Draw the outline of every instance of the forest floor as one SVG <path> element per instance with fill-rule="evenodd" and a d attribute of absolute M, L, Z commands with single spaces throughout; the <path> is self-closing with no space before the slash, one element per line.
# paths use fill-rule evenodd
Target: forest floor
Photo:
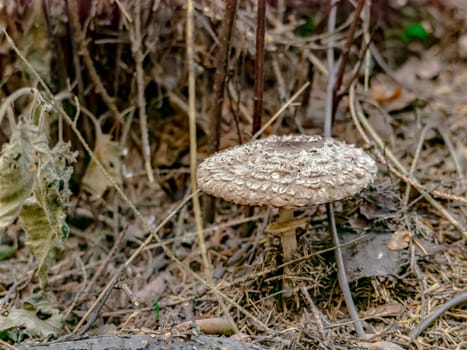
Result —
<path fill-rule="evenodd" d="M 361 196 L 333 205 L 352 294 L 369 338 L 358 338 L 340 289 L 325 207 L 319 205 L 294 212 L 306 224 L 297 231 L 298 251 L 294 261 L 283 264 L 279 237 L 266 233 L 268 224 L 278 211 L 258 207 L 252 211 L 218 200 L 214 224 L 204 224 L 205 247 L 200 246 L 191 198 L 187 92 L 184 38 L 185 6 L 163 1 L 155 8 L 142 8 L 144 45 L 158 49 L 145 51 L 144 90 L 154 181 L 150 181 L 145 170 L 137 104 L 138 86 L 131 50 L 134 31 L 132 25 L 113 27 L 105 21 L 112 12 L 122 10 L 106 0 L 93 16 L 86 35 L 99 79 L 113 98 L 115 109 L 126 113 L 124 126 L 117 127 L 84 56 L 60 40 L 54 41 L 66 57 L 50 53 L 50 30 L 37 29 L 25 40 L 24 26 L 8 22 L 5 27 L 34 69 L 56 77 L 54 84 L 68 102 L 70 115 L 81 110 L 79 130 L 102 162 L 118 159 L 123 173 L 112 178 L 127 198 L 120 196 L 101 176 L 86 173 L 88 158 L 71 128 L 64 129 L 78 155 L 67 218 L 70 236 L 49 245 L 46 279 L 40 278 L 20 219 L 10 224 L 1 239 L 0 286 L 0 349 L 27 348 L 28 343 L 52 341 L 37 349 L 112 348 L 286 349 L 467 349 L 467 261 L 466 256 L 467 178 L 467 35 L 467 15 L 453 5 L 444 7 L 407 5 L 388 12 L 369 51 L 372 58 L 370 68 L 361 63 L 358 43 L 363 42 L 364 31 L 357 32 L 344 82 L 350 82 L 354 69 L 362 76 L 347 87 L 336 114 L 332 136 L 363 148 L 378 161 L 378 178 Z M 289 8 L 287 17 L 268 4 L 263 125 L 309 80 L 311 87 L 274 122 L 264 134 L 322 134 L 328 76 L 324 40 L 300 36 L 293 30 L 304 24 L 303 8 Z M 253 99 L 255 6 L 247 0 L 238 8 L 221 129 L 221 149 L 249 140 Z M 210 7 L 195 6 L 195 59 L 197 64 L 198 162 L 208 156 L 209 112 L 215 66 L 216 45 L 222 17 L 220 1 L 213 1 Z M 1 56 L 2 100 L 23 86 L 32 86 L 10 44 L 3 35 Z M 404 16 L 420 18 L 430 39 L 412 40 L 389 36 L 389 26 L 402 28 Z M 344 48 L 350 22 L 338 17 L 343 25 L 335 34 L 337 48 Z M 49 67 L 35 57 L 26 42 L 34 39 L 44 60 L 51 55 Z M 10 126 L 0 120 L 0 143 L 8 142 Z M 201 252 L 207 252 L 213 275 L 207 277 Z M 133 2 L 121 1 L 130 16 L 135 16 Z M 125 150 L 124 157 L 111 152 L 117 143 Z M 81 60 L 83 79 L 76 78 L 76 64 Z M 68 83 L 60 82 L 60 68 L 68 75 Z M 19 101 L 15 110 L 27 109 L 28 103 Z M 424 320 L 434 315 L 432 323 L 420 329 Z M 144 22 L 157 22 L 156 33 Z M 369 73 L 369 87 L 365 89 L 364 76 Z"/>

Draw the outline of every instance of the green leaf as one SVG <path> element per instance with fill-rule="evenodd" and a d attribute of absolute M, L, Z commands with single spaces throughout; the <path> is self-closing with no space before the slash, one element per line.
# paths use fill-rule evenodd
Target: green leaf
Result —
<path fill-rule="evenodd" d="M 415 23 L 404 27 L 403 38 L 404 42 L 410 42 L 416 40 L 422 41 L 426 41 L 428 39 L 429 35 L 425 28 L 423 27 L 421 23 Z"/>
<path fill-rule="evenodd" d="M 315 21 L 314 21 L 313 17 L 308 17 L 308 18 L 305 23 L 301 25 L 296 28 L 296 34 L 299 36 L 303 37 L 307 37 L 312 35 L 316 27 Z"/>
<path fill-rule="evenodd" d="M 0 245 L 0 261 L 6 260 L 7 259 L 11 257 L 17 250 L 18 249 L 17 244 L 16 244 L 12 246 L 8 245 Z"/>
<path fill-rule="evenodd" d="M 157 298 L 154 302 L 154 307 L 156 319 L 156 321 L 159 321 L 160 315 L 160 309 L 159 304 Z"/>

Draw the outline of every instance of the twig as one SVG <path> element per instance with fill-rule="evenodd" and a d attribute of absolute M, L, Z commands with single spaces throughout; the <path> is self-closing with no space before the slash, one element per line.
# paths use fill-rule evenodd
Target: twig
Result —
<path fill-rule="evenodd" d="M 416 150 L 408 176 L 413 179 L 418 162 L 424 142 L 426 133 L 430 127 L 429 126 L 425 126 L 422 130 Z M 408 183 L 406 189 L 403 202 L 403 208 L 407 207 L 408 202 L 411 189 L 411 187 L 410 183 Z"/>
<path fill-rule="evenodd" d="M 84 63 L 92 81 L 94 82 L 97 93 L 100 94 L 104 102 L 111 112 L 115 120 L 122 123 L 122 118 L 113 100 L 109 95 L 102 82 L 93 63 L 82 31 L 79 19 L 79 9 L 77 0 L 69 0 L 69 8 L 70 24 L 73 30 L 75 39 L 80 48 L 79 53 L 83 58 Z"/>
<path fill-rule="evenodd" d="M 251 139 L 253 140 L 259 137 L 280 115 L 297 99 L 310 84 L 310 82 L 308 81 L 283 105 L 281 107 L 257 132 L 253 135 Z"/>
<path fill-rule="evenodd" d="M 371 63 L 371 53 L 368 49 L 371 41 L 371 37 L 369 31 L 370 27 L 371 5 L 371 1 L 365 1 L 365 6 L 363 14 L 364 41 L 364 45 L 366 46 L 365 51 L 365 57 L 364 62 L 365 60 L 364 83 L 364 90 L 368 92 L 369 86 L 370 69 Z"/>
<path fill-rule="evenodd" d="M 207 283 L 209 288 L 214 291 L 221 307 L 229 321 L 232 329 L 234 329 L 235 333 L 240 333 L 222 298 L 219 294 L 219 292 L 212 279 L 212 270 L 207 253 L 203 230 L 200 203 L 198 194 L 196 173 L 197 167 L 197 149 L 196 126 L 196 110 L 195 101 L 196 97 L 195 82 L 194 49 L 193 28 L 193 0 L 188 0 L 187 4 L 186 37 L 186 46 L 188 69 L 188 95 L 189 117 L 190 151 L 190 175 L 192 191 L 192 199 L 195 222 L 198 239 Z"/>
<path fill-rule="evenodd" d="M 355 31 L 360 18 L 361 13 L 366 0 L 359 0 L 356 8 L 354 12 L 354 19 L 349 28 L 347 35 L 346 43 L 340 59 L 340 64 L 336 76 L 336 80 L 333 89 L 333 103 L 331 125 L 334 120 L 337 107 L 342 96 L 339 96 L 338 93 L 342 84 L 345 69 L 348 59 L 351 47 L 354 41 L 355 37 Z"/>
<path fill-rule="evenodd" d="M 196 96 L 195 85 L 194 62 L 193 23 L 193 4 L 192 0 L 188 0 L 187 5 L 186 36 L 186 45 L 188 69 L 188 94 L 189 116 L 190 151 L 190 174 L 192 193 L 192 199 L 195 221 L 204 268 L 208 281 L 211 279 L 211 268 L 207 254 L 203 231 L 200 206 L 197 188 L 196 175 L 196 155 L 197 151 L 196 134 L 196 111 L 195 102 Z"/>
<path fill-rule="evenodd" d="M 226 76 L 226 72 L 228 65 L 232 34 L 235 21 L 237 5 L 237 0 L 228 0 L 225 5 L 225 9 L 219 41 L 219 49 L 217 55 L 216 70 L 214 79 L 213 96 L 214 103 L 210 115 L 209 119 L 211 135 L 209 135 L 209 148 L 210 153 L 214 153 L 219 150 L 220 138 L 220 134 L 224 96 Z M 213 223 L 215 216 L 215 197 L 205 195 L 203 204 L 204 212 L 204 219 L 205 223 Z"/>
<path fill-rule="evenodd" d="M 17 350 L 19 349 L 14 346 L 8 343 L 7 342 L 0 339 L 0 343 L 1 347 L 7 350 Z"/>
<path fill-rule="evenodd" d="M 308 81 L 310 84 L 310 88 L 306 89 L 302 97 L 300 107 L 296 111 L 294 115 L 294 120 L 296 128 L 302 133 L 304 133 L 303 122 L 306 118 L 311 96 L 313 83 L 314 80 L 315 64 L 307 58 L 310 56 L 306 49 L 302 49 L 301 60 L 302 58 L 302 67 L 306 65 L 306 74 L 301 74 L 299 79 L 300 85 L 305 81 Z"/>
<path fill-rule="evenodd" d="M 117 288 L 121 289 L 127 296 L 135 307 L 139 306 L 141 303 L 135 294 L 131 289 L 127 282 L 126 275 L 122 272 L 119 277 L 118 282 Z"/>
<path fill-rule="evenodd" d="M 214 79 L 213 94 L 214 103 L 209 118 L 212 127 L 211 129 L 212 135 L 210 143 L 210 152 L 213 153 L 219 151 L 220 137 L 220 125 L 222 118 L 222 111 L 224 96 L 226 76 L 226 72 L 228 65 L 232 34 L 235 21 L 237 5 L 237 0 L 228 0 L 225 4 L 225 9 L 219 41 L 219 48 L 217 54 L 216 70 Z"/>
<path fill-rule="evenodd" d="M 76 28 L 80 25 L 76 21 L 76 16 L 72 11 L 76 10 L 75 5 L 71 1 L 67 1 L 67 14 L 70 19 L 71 44 L 73 53 L 73 65 L 78 92 L 77 95 L 80 103 L 84 103 L 84 84 L 82 74 L 82 68 L 81 63 L 79 57 L 80 46 L 80 42 L 78 42 L 78 37 L 79 33 L 76 32 Z M 62 50 L 58 50 L 58 44 L 57 49 L 59 53 L 58 58 L 63 61 L 63 68 L 62 68 L 64 76 L 59 78 L 64 80 L 62 88 L 68 85 L 65 79 L 67 78 L 66 71 L 65 60 L 64 55 Z M 49 12 L 52 6 L 47 6 Z M 52 38 L 57 36 L 51 35 Z M 59 42 L 56 38 L 57 43 Z"/>
<path fill-rule="evenodd" d="M 301 287 L 300 289 L 305 298 L 308 303 L 315 320 L 316 326 L 321 336 L 324 336 L 324 334 L 323 315 L 322 315 L 309 294 L 307 288 L 305 287 Z"/>
<path fill-rule="evenodd" d="M 426 319 L 421 322 L 419 326 L 410 333 L 410 342 L 414 342 L 417 337 L 429 326 L 438 318 L 444 313 L 453 307 L 467 302 L 467 292 L 463 292 L 452 299 L 446 302 L 432 312 Z"/>
<path fill-rule="evenodd" d="M 83 292 L 86 287 L 88 280 L 88 275 L 86 269 L 83 262 L 80 257 L 78 253 L 75 258 L 82 271 L 83 280 L 81 281 L 82 285 L 80 289 L 75 295 L 72 302 L 65 313 L 64 314 L 64 318 L 67 319 L 69 315 L 72 311 L 78 302 Z"/>
<path fill-rule="evenodd" d="M 92 288 L 96 286 L 97 282 L 97 279 L 101 277 L 107 266 L 115 257 L 116 253 L 121 246 L 124 240 L 125 236 L 125 231 L 122 231 L 117 239 L 114 243 L 111 249 L 107 255 L 99 266 L 95 271 L 94 275 L 88 285 L 84 284 L 86 288 L 83 293 L 83 295 L 88 295 Z"/>
<path fill-rule="evenodd" d="M 324 123 L 324 136 L 327 137 L 332 135 L 333 111 L 333 94 L 336 76 L 335 74 L 334 59 L 334 38 L 332 34 L 335 29 L 336 19 L 337 5 L 337 1 L 333 0 L 331 3 L 331 9 L 330 14 L 328 20 L 328 33 L 329 35 L 327 45 L 328 79 L 326 93 L 326 107 Z"/>
<path fill-rule="evenodd" d="M 447 132 L 441 128 L 437 127 L 438 132 L 440 133 L 443 139 L 445 144 L 447 147 L 452 159 L 458 174 L 459 181 L 461 190 L 464 190 L 464 185 L 463 183 L 464 179 L 464 175 L 461 162 L 459 158 L 452 142 Z"/>
<path fill-rule="evenodd" d="M 93 304 L 81 319 L 77 326 L 73 329 L 73 334 L 84 335 L 90 328 L 98 317 L 100 311 L 109 297 L 111 292 L 118 281 L 120 274 L 123 270 L 125 268 L 125 264 L 122 264 L 114 275 L 110 282 L 108 282 Z M 87 320 L 87 322 L 83 328 L 83 323 Z"/>
<path fill-rule="evenodd" d="M 332 202 L 325 205 L 329 224 L 329 228 L 335 247 L 335 253 L 339 284 L 344 297 L 345 302 L 351 317 L 354 322 L 355 328 L 359 336 L 364 340 L 366 337 L 362 322 L 359 317 L 358 312 L 355 306 L 349 286 L 345 269 L 344 261 L 335 222 L 335 219 Z M 337 6 L 335 2 L 329 17 L 328 28 L 330 36 L 328 42 L 327 55 L 329 75 L 328 80 L 326 101 L 325 122 L 324 137 L 331 137 L 332 131 L 332 126 L 334 102 L 335 82 L 334 55 L 334 51 L 333 47 L 334 43 L 334 39 L 332 35 L 335 29 Z"/>
<path fill-rule="evenodd" d="M 141 1 L 135 1 L 134 26 L 132 31 L 130 31 L 131 47 L 133 56 L 135 60 L 136 77 L 137 87 L 137 98 L 142 146 L 143 146 L 143 155 L 146 173 L 150 183 L 154 182 L 153 170 L 151 163 L 151 152 L 149 142 L 147 122 L 146 108 L 144 79 L 143 62 L 144 58 L 142 45 L 141 24 Z"/>
<path fill-rule="evenodd" d="M 266 0 L 258 0 L 257 13 L 256 43 L 255 62 L 255 70 L 254 93 L 254 107 L 253 116 L 252 135 L 256 134 L 261 127 L 261 121 L 263 102 L 264 78 L 264 51 L 265 29 L 265 24 Z"/>

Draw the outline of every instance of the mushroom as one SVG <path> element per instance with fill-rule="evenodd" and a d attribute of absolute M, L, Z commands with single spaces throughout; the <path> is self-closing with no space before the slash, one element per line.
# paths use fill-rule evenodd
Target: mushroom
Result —
<path fill-rule="evenodd" d="M 297 249 L 296 230 L 302 223 L 295 221 L 293 211 L 294 209 L 338 201 L 357 194 L 372 183 L 376 177 L 377 167 L 375 161 L 361 149 L 337 140 L 320 136 L 294 135 L 273 136 L 230 148 L 212 155 L 206 159 L 198 166 L 197 181 L 199 189 L 208 194 L 241 205 L 274 207 L 279 209 L 279 218 L 270 226 L 272 231 L 280 232 L 284 261 L 290 261 Z"/>

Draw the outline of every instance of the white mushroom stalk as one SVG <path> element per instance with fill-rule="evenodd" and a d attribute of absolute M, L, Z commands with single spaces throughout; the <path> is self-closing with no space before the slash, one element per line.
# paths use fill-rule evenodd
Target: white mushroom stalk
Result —
<path fill-rule="evenodd" d="M 293 209 L 328 203 L 347 198 L 357 194 L 374 181 L 377 170 L 375 161 L 362 150 L 356 147 L 334 139 L 303 135 L 286 135 L 284 136 L 273 136 L 231 148 L 213 155 L 202 162 L 198 167 L 197 178 L 199 188 L 206 193 L 240 205 L 276 207 L 280 208 L 279 219 L 270 226 L 278 225 L 283 227 L 280 230 L 285 261 L 290 260 L 297 249 Z"/>

